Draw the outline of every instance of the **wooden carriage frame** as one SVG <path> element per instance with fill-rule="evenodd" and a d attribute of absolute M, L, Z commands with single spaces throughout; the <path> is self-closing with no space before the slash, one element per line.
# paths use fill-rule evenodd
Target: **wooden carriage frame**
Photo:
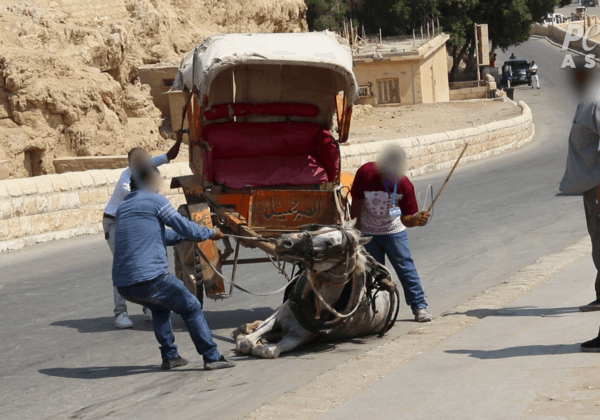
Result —
<path fill-rule="evenodd" d="M 346 41 L 329 32 L 295 34 L 231 34 L 211 37 L 182 60 L 173 89 L 187 91 L 189 96 L 184 112 L 189 128 L 183 131 L 189 135 L 189 162 L 193 175 L 173 178 L 171 188 L 182 188 L 187 204 L 179 208 L 180 213 L 194 222 L 207 227 L 219 227 L 223 232 L 236 236 L 234 245 L 227 237 L 220 248 L 214 239 L 199 243 L 187 242 L 175 247 L 175 271 L 186 287 L 202 301 L 204 297 L 222 299 L 232 296 L 233 287 L 227 288 L 221 272 L 224 266 L 233 265 L 231 281 L 236 282 L 237 265 L 268 262 L 276 256 L 274 242 L 255 240 L 277 238 L 283 234 L 296 231 L 303 225 L 314 223 L 337 225 L 349 219 L 348 193 L 340 183 L 341 163 L 336 178 L 316 185 L 271 185 L 233 189 L 207 177 L 206 159 L 211 147 L 201 135 L 208 125 L 234 121 L 258 122 L 305 121 L 319 124 L 330 131 L 337 122 L 337 148 L 348 139 L 353 104 L 357 97 L 358 87 L 352 71 L 352 55 Z M 236 115 L 232 112 L 223 119 L 211 121 L 207 118 L 209 112 L 240 102 L 256 104 L 303 103 L 318 107 L 318 115 L 311 118 L 285 115 Z M 325 79 L 320 87 L 305 87 L 298 80 L 314 69 L 315 75 Z M 239 258 L 240 247 L 258 248 L 269 254 L 264 258 Z M 265 80 L 264 74 L 282 76 Z"/>

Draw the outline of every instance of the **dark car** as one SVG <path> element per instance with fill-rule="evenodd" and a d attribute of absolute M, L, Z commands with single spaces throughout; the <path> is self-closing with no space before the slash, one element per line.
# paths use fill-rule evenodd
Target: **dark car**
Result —
<path fill-rule="evenodd" d="M 530 75 L 528 72 L 529 64 L 526 60 L 520 59 L 513 59 L 504 62 L 505 66 L 506 64 L 510 65 L 512 72 L 512 82 L 514 83 L 519 82 L 528 83 L 530 79 Z"/>

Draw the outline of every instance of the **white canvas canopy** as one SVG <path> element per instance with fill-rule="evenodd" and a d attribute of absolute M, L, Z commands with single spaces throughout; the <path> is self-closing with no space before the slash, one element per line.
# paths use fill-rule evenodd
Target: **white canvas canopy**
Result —
<path fill-rule="evenodd" d="M 350 106 L 356 101 L 358 93 L 358 87 L 353 72 L 352 52 L 345 41 L 330 31 L 305 33 L 266 33 L 217 35 L 206 39 L 202 44 L 182 59 L 173 89 L 192 91 L 195 85 L 200 100 L 208 99 L 208 106 L 226 103 L 248 103 L 291 102 L 312 103 L 318 106 L 321 112 L 317 121 L 330 126 L 334 110 L 334 98 L 338 92 L 343 91 Z"/>

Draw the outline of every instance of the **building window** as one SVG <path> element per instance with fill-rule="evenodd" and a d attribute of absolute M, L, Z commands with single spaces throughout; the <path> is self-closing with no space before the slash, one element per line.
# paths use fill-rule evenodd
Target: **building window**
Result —
<path fill-rule="evenodd" d="M 399 78 L 393 79 L 385 79 L 377 80 L 378 96 L 378 104 L 400 103 L 399 90 Z"/>
<path fill-rule="evenodd" d="M 359 97 L 372 97 L 373 95 L 371 89 L 371 84 L 370 82 L 367 84 L 359 85 Z"/>

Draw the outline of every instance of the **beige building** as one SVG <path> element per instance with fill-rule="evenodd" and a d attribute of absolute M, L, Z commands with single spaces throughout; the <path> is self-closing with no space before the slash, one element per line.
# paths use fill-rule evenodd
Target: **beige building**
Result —
<path fill-rule="evenodd" d="M 440 34 L 432 38 L 422 40 L 411 37 L 389 37 L 383 38 L 383 43 L 371 42 L 357 46 L 354 50 L 354 72 L 360 87 L 360 97 L 356 104 L 385 105 L 407 105 L 412 104 L 449 101 L 448 66 L 446 48 L 446 42 L 450 37 L 445 34 Z"/>

